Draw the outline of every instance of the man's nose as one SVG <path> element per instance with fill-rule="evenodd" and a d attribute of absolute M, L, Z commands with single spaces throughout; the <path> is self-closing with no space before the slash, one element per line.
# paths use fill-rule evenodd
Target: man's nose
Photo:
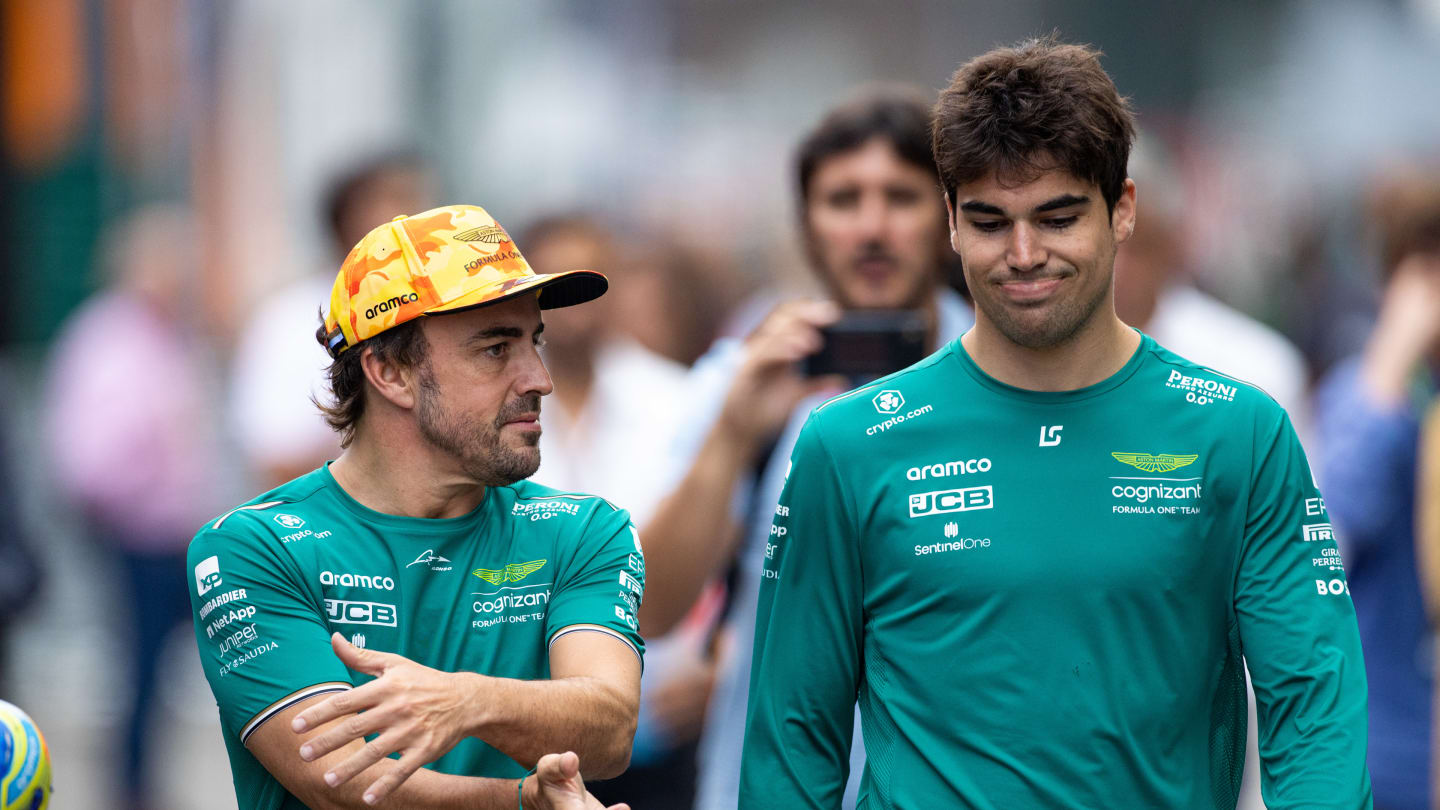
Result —
<path fill-rule="evenodd" d="M 1011 269 L 1020 272 L 1029 272 L 1043 267 L 1048 262 L 1048 253 L 1045 249 L 1039 234 L 1033 226 L 1025 222 L 1016 222 L 1012 228 L 1008 239 L 1006 260 Z"/>
<path fill-rule="evenodd" d="M 882 195 L 871 194 L 865 196 L 862 200 L 855 225 L 856 233 L 867 242 L 883 242 L 888 231 L 890 215 L 890 209 Z"/>
<path fill-rule="evenodd" d="M 536 394 L 543 396 L 550 394 L 553 390 L 553 381 L 537 348 L 532 346 L 524 361 L 525 365 L 517 380 L 517 386 L 522 394 Z"/>

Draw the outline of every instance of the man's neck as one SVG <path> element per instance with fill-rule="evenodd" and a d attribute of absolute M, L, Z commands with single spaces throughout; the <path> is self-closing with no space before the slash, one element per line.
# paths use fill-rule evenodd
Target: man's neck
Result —
<path fill-rule="evenodd" d="M 1051 347 L 1034 349 L 1021 346 L 1004 337 L 990 322 L 977 314 L 976 327 L 961 338 L 964 348 L 981 370 L 998 381 L 1022 389 L 1036 391 L 1069 391 L 1096 384 L 1115 374 L 1131 359 L 1140 342 L 1140 334 L 1111 314 L 1096 319 L 1062 344 Z"/>
<path fill-rule="evenodd" d="M 350 496 L 369 509 L 391 515 L 422 518 L 450 518 L 462 516 L 474 510 L 484 498 L 485 487 L 457 471 L 452 471 L 443 456 L 423 442 L 384 442 L 382 437 L 357 434 L 353 442 L 329 468 L 338 485 Z"/>
<path fill-rule="evenodd" d="M 924 322 L 926 331 L 926 346 L 927 353 L 937 350 L 942 340 L 939 334 L 940 326 L 939 296 L 940 292 L 938 288 L 932 290 L 922 301 L 917 310 Z"/>

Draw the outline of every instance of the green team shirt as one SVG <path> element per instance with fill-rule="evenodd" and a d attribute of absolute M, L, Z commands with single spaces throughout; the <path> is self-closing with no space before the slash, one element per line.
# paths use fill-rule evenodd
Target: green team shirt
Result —
<path fill-rule="evenodd" d="M 1093 386 L 1069 392 L 1032 392 L 1004 385 L 980 371 L 957 340 L 918 365 L 828 402 L 812 413 L 796 444 L 766 551 L 759 602 L 739 803 L 741 808 L 837 808 L 845 782 L 853 709 L 858 699 L 868 759 L 861 779 L 860 808 L 1235 808 L 1247 736 L 1244 662 L 1248 662 L 1257 698 L 1263 794 L 1270 809 L 1370 807 L 1366 754 L 1366 684 L 1354 612 L 1325 506 L 1285 412 L 1258 389 L 1182 359 L 1143 336 L 1138 352 L 1117 374 Z"/>
<path fill-rule="evenodd" d="M 611 634 L 643 654 L 634 614 L 643 591 L 644 561 L 629 514 L 594 496 L 561 492 L 529 482 L 487 489 L 483 503 L 468 515 L 452 519 L 407 518 L 374 512 L 348 496 L 324 466 L 254 500 L 205 526 L 188 547 L 191 599 L 201 660 L 218 705 L 239 805 L 246 809 L 304 808 L 246 749 L 244 742 L 265 720 L 302 699 L 363 684 L 372 676 L 348 670 L 333 654 L 328 637 L 334 630 L 364 648 L 396 653 L 438 670 L 530 680 L 549 678 L 548 645 L 582 624 Z M 526 769 L 480 740 L 470 737 L 428 767 L 456 775 L 519 778 Z"/>

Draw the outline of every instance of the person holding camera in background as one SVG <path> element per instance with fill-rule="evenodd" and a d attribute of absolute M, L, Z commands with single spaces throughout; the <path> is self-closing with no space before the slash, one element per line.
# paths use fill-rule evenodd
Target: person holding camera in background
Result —
<path fill-rule="evenodd" d="M 746 339 L 720 341 L 696 365 L 694 403 L 715 403 L 709 411 L 696 414 L 687 431 L 698 448 L 675 488 L 641 529 L 650 576 L 639 618 L 646 636 L 661 634 L 679 622 L 707 583 L 731 570 L 728 625 L 732 638 L 729 655 L 721 664 L 700 745 L 700 773 L 696 805 L 701 810 L 735 807 L 760 563 L 792 443 L 806 414 L 828 394 L 855 383 L 831 372 L 808 377 L 798 365 L 824 348 L 823 330 L 855 312 L 899 309 L 915 315 L 924 334 L 920 356 L 959 336 L 973 321 L 963 298 L 944 284 L 947 256 L 945 217 L 930 146 L 928 102 L 919 94 L 899 87 L 872 90 L 831 111 L 801 144 L 797 158 L 800 225 L 811 266 L 832 300 L 792 300 L 779 304 Z M 884 370 L 897 370 L 918 356 Z"/>

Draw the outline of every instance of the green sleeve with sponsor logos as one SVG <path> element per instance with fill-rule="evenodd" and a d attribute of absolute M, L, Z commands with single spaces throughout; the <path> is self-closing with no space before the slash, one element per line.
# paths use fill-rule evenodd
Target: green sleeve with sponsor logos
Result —
<path fill-rule="evenodd" d="M 758 603 L 747 720 L 742 759 L 739 804 L 740 808 L 838 808 L 846 784 L 861 660 L 862 638 L 861 571 L 853 511 L 855 502 L 823 441 L 813 414 L 796 442 L 767 546 Z"/>
<path fill-rule="evenodd" d="M 196 636 L 202 665 L 218 705 L 225 734 L 239 736 L 242 742 L 260 723 L 284 707 L 283 699 L 309 687 L 325 684 L 351 684 L 351 676 L 331 649 L 326 621 L 294 560 L 280 550 L 278 541 L 245 530 L 245 515 L 231 515 L 224 529 L 203 529 L 193 540 L 188 550 L 189 583 Z"/>
<path fill-rule="evenodd" d="M 602 506 L 587 523 L 580 541 L 573 545 L 575 552 L 563 571 L 557 575 L 556 588 L 547 611 L 546 635 L 551 643 L 565 628 L 580 625 L 592 625 L 605 628 L 632 646 L 638 655 L 643 657 L 644 643 L 638 631 L 636 612 L 643 594 L 645 571 L 643 555 L 637 533 L 626 511 Z"/>
<path fill-rule="evenodd" d="M 1270 810 L 1297 808 L 1370 808 L 1370 783 L 1365 763 L 1367 738 L 1366 681 L 1354 609 L 1322 499 L 1289 419 L 1276 409 L 1267 424 L 1258 425 L 1255 464 L 1235 593 L 1235 615 L 1257 702 L 1263 798 Z"/>

